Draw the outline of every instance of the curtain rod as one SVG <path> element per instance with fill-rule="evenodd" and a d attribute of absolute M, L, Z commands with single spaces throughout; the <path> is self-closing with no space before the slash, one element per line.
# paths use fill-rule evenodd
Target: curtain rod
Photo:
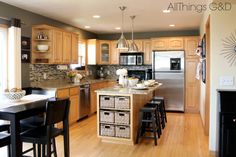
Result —
<path fill-rule="evenodd" d="M 0 16 L 0 19 L 5 20 L 9 22 L 12 20 L 9 18 L 4 17 Z M 21 24 L 25 25 L 25 23 L 21 21 Z"/>

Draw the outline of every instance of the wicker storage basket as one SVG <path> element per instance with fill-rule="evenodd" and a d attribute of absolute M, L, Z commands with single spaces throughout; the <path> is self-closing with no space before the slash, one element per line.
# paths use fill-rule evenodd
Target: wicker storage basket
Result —
<path fill-rule="evenodd" d="M 103 136 L 107 136 L 114 137 L 115 135 L 115 126 L 114 125 L 102 124 L 100 126 L 100 135 Z"/>
<path fill-rule="evenodd" d="M 100 122 L 103 122 L 114 123 L 114 120 L 115 116 L 114 111 L 112 111 L 100 110 Z"/>
<path fill-rule="evenodd" d="M 115 108 L 118 109 L 130 109 L 130 106 L 129 101 L 130 101 L 129 97 L 115 97 Z"/>
<path fill-rule="evenodd" d="M 130 113 L 128 112 L 115 112 L 115 123 L 118 124 L 130 124 Z"/>
<path fill-rule="evenodd" d="M 114 108 L 115 107 L 114 100 L 114 96 L 100 96 L 100 108 Z"/>
<path fill-rule="evenodd" d="M 116 136 L 116 137 L 125 138 L 130 138 L 130 127 L 128 126 L 116 126 L 115 130 Z"/>

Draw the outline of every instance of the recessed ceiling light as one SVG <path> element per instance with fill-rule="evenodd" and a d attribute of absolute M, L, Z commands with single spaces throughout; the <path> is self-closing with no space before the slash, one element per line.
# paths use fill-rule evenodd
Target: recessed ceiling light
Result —
<path fill-rule="evenodd" d="M 173 24 L 168 25 L 171 27 L 175 27 L 175 25 Z"/>
<path fill-rule="evenodd" d="M 88 28 L 92 28 L 89 26 L 85 26 L 85 28 L 90 29 Z"/>
<path fill-rule="evenodd" d="M 92 17 L 97 19 L 101 17 L 100 15 L 92 15 L 94 16 Z"/>
<path fill-rule="evenodd" d="M 117 30 L 118 30 L 122 29 L 119 27 L 114 28 Z"/>
<path fill-rule="evenodd" d="M 164 11 L 163 9 L 163 13 L 170 13 L 170 10 L 165 9 Z"/>

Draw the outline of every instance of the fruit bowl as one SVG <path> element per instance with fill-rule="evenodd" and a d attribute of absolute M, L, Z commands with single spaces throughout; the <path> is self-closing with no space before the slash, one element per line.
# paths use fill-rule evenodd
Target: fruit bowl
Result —
<path fill-rule="evenodd" d="M 20 101 L 20 100 L 24 95 L 25 97 L 26 91 L 24 90 L 20 90 L 22 91 L 10 92 L 12 91 L 8 92 L 6 92 L 5 91 L 4 96 L 11 101 L 15 102 Z"/>

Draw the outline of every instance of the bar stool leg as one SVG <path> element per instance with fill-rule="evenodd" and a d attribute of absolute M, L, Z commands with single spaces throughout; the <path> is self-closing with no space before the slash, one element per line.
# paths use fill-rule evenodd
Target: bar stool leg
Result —
<path fill-rule="evenodd" d="M 163 99 L 162 104 L 164 112 L 165 121 L 167 124 L 167 119 L 165 107 L 165 101 Z"/>
<path fill-rule="evenodd" d="M 157 144 L 157 138 L 156 133 L 157 131 L 155 130 L 157 130 L 155 116 L 153 112 L 150 114 L 152 114 L 152 118 L 151 116 L 152 122 L 152 126 L 154 138 L 154 142 L 156 146 Z"/>

